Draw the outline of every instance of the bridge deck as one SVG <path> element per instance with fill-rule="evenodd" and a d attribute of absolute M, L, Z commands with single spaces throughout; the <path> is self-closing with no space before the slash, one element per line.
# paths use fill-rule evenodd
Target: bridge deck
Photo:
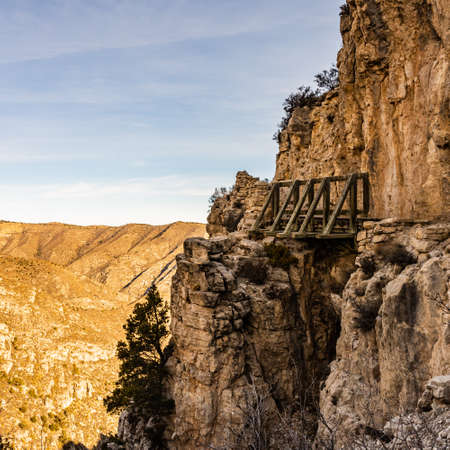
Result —
<path fill-rule="evenodd" d="M 358 223 L 367 218 L 369 210 L 369 179 L 367 173 L 354 173 L 347 176 L 337 176 L 304 180 L 287 180 L 274 182 L 258 218 L 251 231 L 263 231 L 267 236 L 288 237 L 300 239 L 305 238 L 331 239 L 350 238 L 358 232 Z"/>

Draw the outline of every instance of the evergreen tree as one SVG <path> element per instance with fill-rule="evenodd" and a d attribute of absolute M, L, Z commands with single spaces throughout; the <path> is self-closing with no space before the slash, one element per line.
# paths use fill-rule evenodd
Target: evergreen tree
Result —
<path fill-rule="evenodd" d="M 165 397 L 163 391 L 163 380 L 165 373 L 164 366 L 170 354 L 171 345 L 164 348 L 163 344 L 169 333 L 168 326 L 168 308 L 161 297 L 155 285 L 154 284 L 147 290 L 144 302 L 136 304 L 134 310 L 124 326 L 126 333 L 125 342 L 119 341 L 117 348 L 117 353 L 120 363 L 119 377 L 116 382 L 116 386 L 112 393 L 103 400 L 108 412 L 118 412 L 132 404 L 145 414 L 156 416 L 161 416 L 167 414 L 173 406 L 173 402 Z"/>

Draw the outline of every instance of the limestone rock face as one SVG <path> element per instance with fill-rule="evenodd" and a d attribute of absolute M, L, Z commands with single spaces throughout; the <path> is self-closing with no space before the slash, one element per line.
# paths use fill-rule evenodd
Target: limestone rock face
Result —
<path fill-rule="evenodd" d="M 450 199 L 449 174 L 449 140 L 448 101 L 450 77 L 448 67 L 450 40 L 449 26 L 450 8 L 448 2 L 437 0 L 401 0 L 393 2 L 386 0 L 349 0 L 341 15 L 341 28 L 343 47 L 338 55 L 340 87 L 326 96 L 321 106 L 297 110 L 282 135 L 277 162 L 276 179 L 285 179 L 347 174 L 357 170 L 370 173 L 372 216 L 377 217 L 427 218 L 448 217 Z"/>
<path fill-rule="evenodd" d="M 337 345 L 336 359 L 330 366 L 331 372 L 321 393 L 321 411 L 330 423 L 340 422 L 340 427 L 343 432 L 341 439 L 350 431 L 356 432 L 362 425 L 379 429 L 400 411 L 413 412 L 418 404 L 421 409 L 427 411 L 437 406 L 448 407 L 448 375 L 450 371 L 450 340 L 449 303 L 450 255 L 449 224 L 411 226 L 400 221 L 388 220 L 376 224 L 367 224 L 366 231 L 359 235 L 359 254 L 356 260 L 357 270 L 352 274 L 338 303 L 341 317 L 341 333 Z"/>
<path fill-rule="evenodd" d="M 196 238 L 185 241 L 184 254 L 177 256 L 177 271 L 173 279 L 171 326 L 175 349 L 168 363 L 169 374 L 168 391 L 176 406 L 176 412 L 169 418 L 165 435 L 169 448 L 243 448 L 252 442 L 252 419 L 260 411 L 268 448 L 286 448 L 286 436 L 298 428 L 297 416 L 311 412 L 311 436 L 318 424 L 317 446 L 331 445 L 330 428 L 337 448 L 355 448 L 365 442 L 373 448 L 383 448 L 387 441 L 376 440 L 374 436 L 391 441 L 387 448 L 395 448 L 407 437 L 412 446 L 412 431 L 420 425 L 422 442 L 431 442 L 430 429 L 435 430 L 439 443 L 446 442 L 448 419 L 448 376 L 450 369 L 448 304 L 450 258 L 449 225 L 444 223 L 415 225 L 396 218 L 378 222 L 366 222 L 358 238 L 358 256 L 343 245 L 330 246 L 287 240 L 276 242 L 271 237 L 262 242 L 248 240 L 246 233 L 237 232 L 207 240 Z M 278 267 L 270 252 L 270 245 L 286 246 L 294 259 L 288 267 Z M 324 419 L 317 421 L 314 398 L 320 398 L 320 413 Z"/>
<path fill-rule="evenodd" d="M 227 234 L 238 230 L 249 229 L 256 219 L 262 207 L 269 189 L 269 184 L 256 178 L 251 176 L 245 171 L 237 172 L 236 181 L 231 192 L 216 200 L 211 208 L 206 229 L 210 236 Z"/>
<path fill-rule="evenodd" d="M 282 268 L 269 258 L 263 244 L 245 239 L 245 234 L 234 233 L 227 236 L 209 239 L 190 239 L 185 242 L 185 253 L 177 257 L 177 271 L 173 279 L 171 313 L 172 317 L 171 328 L 175 351 L 168 364 L 170 374 L 169 389 L 176 406 L 176 413 L 170 420 L 166 431 L 169 447 L 188 449 L 243 445 L 250 439 L 245 430 L 248 418 L 254 414 L 254 400 L 264 392 L 265 423 L 275 422 L 279 411 L 290 407 L 307 387 L 317 389 L 317 380 L 324 376 L 329 362 L 334 356 L 338 319 L 330 300 L 331 287 L 345 284 L 346 279 L 333 279 L 337 267 L 352 269 L 354 256 L 350 254 L 325 256 L 300 243 L 291 242 L 290 252 L 299 262 L 294 266 Z M 314 269 L 314 264 L 325 269 L 321 271 Z"/>

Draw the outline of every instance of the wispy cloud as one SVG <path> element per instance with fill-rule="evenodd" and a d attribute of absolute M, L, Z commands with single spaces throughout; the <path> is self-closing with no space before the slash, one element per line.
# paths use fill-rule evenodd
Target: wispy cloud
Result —
<path fill-rule="evenodd" d="M 100 0 L 93 2 L 89 0 L 74 1 L 64 0 L 53 2 L 46 0 L 4 0 L 1 5 L 0 26 L 3 45 L 0 50 L 0 62 L 8 62 L 35 59 L 49 58 L 64 54 L 91 51 L 108 48 L 123 48 L 147 45 L 159 45 L 191 39 L 204 39 L 231 36 L 243 33 L 260 32 L 284 24 L 298 24 L 305 20 L 311 20 L 311 16 L 317 21 L 327 20 L 328 16 L 305 1 L 286 0 L 280 3 L 269 0 L 248 1 L 232 0 L 219 2 L 204 0 Z"/>

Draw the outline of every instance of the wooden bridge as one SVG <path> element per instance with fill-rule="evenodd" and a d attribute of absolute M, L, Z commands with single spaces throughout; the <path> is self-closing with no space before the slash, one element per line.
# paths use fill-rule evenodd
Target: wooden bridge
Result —
<path fill-rule="evenodd" d="M 352 238 L 358 232 L 358 223 L 367 218 L 369 210 L 369 181 L 367 173 L 354 173 L 348 176 L 337 176 L 304 180 L 294 180 L 274 182 L 258 218 L 251 231 L 260 231 L 269 236 L 299 238 L 316 238 L 323 239 Z"/>

